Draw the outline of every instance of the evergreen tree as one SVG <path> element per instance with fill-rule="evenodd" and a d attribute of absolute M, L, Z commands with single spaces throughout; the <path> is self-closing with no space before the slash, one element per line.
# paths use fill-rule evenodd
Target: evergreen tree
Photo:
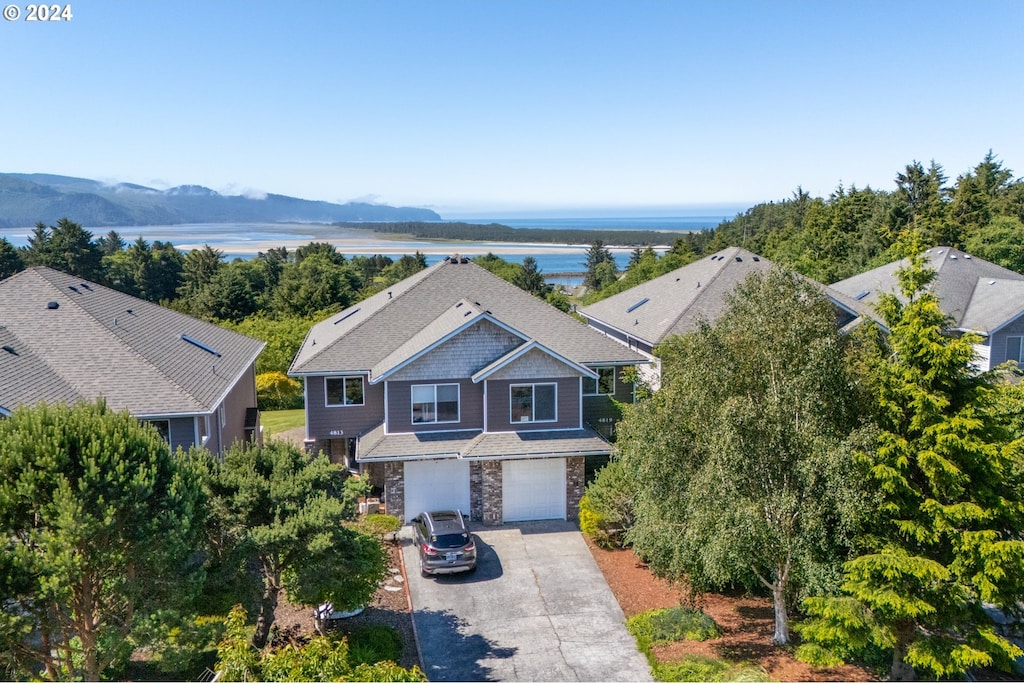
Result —
<path fill-rule="evenodd" d="M 0 281 L 24 269 L 25 265 L 20 253 L 5 237 L 0 237 Z"/>
<path fill-rule="evenodd" d="M 200 475 L 189 456 L 173 455 L 159 433 L 125 412 L 117 414 L 101 403 L 66 406 L 21 407 L 0 423 L 0 537 L 4 538 L 0 561 L 0 664 L 10 676 L 97 681 L 111 665 L 125 664 L 133 648 L 128 639 L 138 617 L 157 607 L 170 609 L 194 587 L 195 564 L 188 562 L 196 548 L 204 510 Z"/>
<path fill-rule="evenodd" d="M 803 630 L 802 658 L 831 664 L 870 644 L 892 650 L 891 678 L 900 680 L 913 678 L 917 668 L 939 678 L 960 675 L 973 666 L 1007 667 L 1022 651 L 999 634 L 987 608 L 1019 616 L 1024 588 L 1024 544 L 1019 533 L 1024 526 L 1024 464 L 1020 437 L 1015 441 L 1000 397 L 1008 388 L 995 385 L 993 376 L 973 370 L 975 335 L 955 335 L 928 285 L 936 273 L 926 268 L 917 242 L 911 244 L 909 264 L 898 272 L 904 303 L 894 295 L 884 296 L 878 307 L 890 332 L 882 351 L 870 362 L 877 421 L 882 431 L 875 445 L 858 455 L 866 480 L 884 497 L 862 540 L 869 551 L 845 564 L 844 598 L 809 598 L 804 606 L 815 618 Z"/>
<path fill-rule="evenodd" d="M 345 485 L 344 472 L 322 455 L 312 458 L 288 443 L 272 442 L 260 447 L 244 444 L 235 444 L 220 462 L 212 462 L 210 480 L 214 524 L 212 530 L 220 564 L 244 576 L 250 563 L 258 567 L 261 586 L 259 596 L 246 596 L 259 602 L 259 610 L 253 644 L 260 649 L 266 644 L 282 590 L 294 604 L 313 605 L 329 601 L 341 610 L 363 606 L 372 596 L 386 571 L 384 550 L 375 538 L 357 533 L 342 524 L 355 515 L 355 497 Z M 243 581 L 231 581 L 229 585 L 249 585 Z"/>
<path fill-rule="evenodd" d="M 540 297 L 544 297 L 549 288 L 545 280 L 538 267 L 536 259 L 531 256 L 526 256 L 517 271 L 513 279 L 513 284 L 534 295 Z"/>
<path fill-rule="evenodd" d="M 585 264 L 586 272 L 583 283 L 588 289 L 599 290 L 617 279 L 617 267 L 610 251 L 601 240 L 595 240 L 588 249 Z"/>

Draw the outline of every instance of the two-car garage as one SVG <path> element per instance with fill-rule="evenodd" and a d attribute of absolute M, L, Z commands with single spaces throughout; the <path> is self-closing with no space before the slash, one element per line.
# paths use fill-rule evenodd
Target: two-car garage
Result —
<path fill-rule="evenodd" d="M 502 522 L 508 522 L 566 518 L 567 489 L 566 484 L 566 460 L 562 458 L 538 458 L 534 459 L 505 460 L 500 462 L 501 496 L 497 501 L 498 486 L 488 484 L 485 479 L 497 475 L 495 468 L 483 468 L 479 461 L 473 464 L 482 469 L 481 476 L 477 477 L 478 494 L 484 507 L 500 505 Z M 471 509 L 471 465 L 469 460 L 451 458 L 404 462 L 404 509 L 406 522 L 423 510 L 459 509 L 468 514 Z"/>

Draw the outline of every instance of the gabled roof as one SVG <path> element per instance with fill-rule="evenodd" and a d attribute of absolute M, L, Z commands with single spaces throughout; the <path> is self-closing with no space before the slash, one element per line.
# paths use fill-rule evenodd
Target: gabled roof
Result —
<path fill-rule="evenodd" d="M 456 304 L 463 300 L 474 309 L 470 316 L 484 316 L 527 340 L 532 338 L 559 355 L 579 364 L 630 364 L 648 362 L 643 356 L 619 344 L 530 294 L 469 261 L 455 259 L 434 265 L 312 327 L 292 364 L 290 374 L 297 375 L 384 370 L 411 357 L 421 348 L 444 338 L 445 332 L 457 330 L 460 311 L 455 311 Z"/>
<path fill-rule="evenodd" d="M 938 246 L 927 250 L 924 254 L 927 266 L 936 271 L 936 276 L 930 286 L 931 291 L 938 297 L 942 310 L 952 318 L 954 327 L 989 334 L 1024 313 L 1023 275 L 950 247 Z M 844 293 L 871 307 L 875 305 L 883 293 L 896 294 L 902 300 L 896 271 L 909 263 L 904 258 L 833 284 L 830 288 Z"/>
<path fill-rule="evenodd" d="M 574 362 L 554 352 L 535 341 L 531 340 L 515 349 L 483 368 L 472 376 L 472 382 L 477 383 L 485 380 L 533 350 L 544 354 L 569 367 L 583 376 L 593 379 L 598 379 L 598 374 L 589 368 Z"/>
<path fill-rule="evenodd" d="M 588 306 L 578 309 L 584 317 L 617 329 L 654 347 L 670 336 L 693 331 L 702 321 L 713 322 L 726 310 L 729 294 L 752 274 L 766 272 L 772 267 L 771 261 L 742 248 L 730 247 Z M 863 307 L 855 301 L 808 278 L 803 278 L 816 286 L 835 304 L 845 309 L 853 316 L 861 316 Z"/>
<path fill-rule="evenodd" d="M 91 282 L 44 267 L 34 267 L 0 282 L 0 340 L 14 352 L 0 349 L 0 406 L 8 410 L 19 404 L 66 402 L 104 398 L 110 407 L 142 416 L 201 414 L 213 411 L 252 363 L 263 347 L 263 342 Z"/>

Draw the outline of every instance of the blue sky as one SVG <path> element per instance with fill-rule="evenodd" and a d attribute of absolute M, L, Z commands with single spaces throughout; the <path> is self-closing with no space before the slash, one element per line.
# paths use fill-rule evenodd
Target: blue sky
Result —
<path fill-rule="evenodd" d="M 990 148 L 1017 175 L 1024 175 L 1024 134 L 1021 130 L 1024 3 L 1019 2 L 547 1 L 188 2 L 80 0 L 72 3 L 73 20 L 60 23 L 0 22 L 0 56 L 5 67 L 0 86 L 0 171 L 54 173 L 166 187 L 193 182 L 232 194 L 270 192 L 331 201 L 364 200 L 433 207 L 445 217 L 602 212 L 624 215 L 699 213 L 701 206 L 741 206 L 790 196 L 797 186 L 824 197 L 839 184 L 891 188 L 894 175 L 914 160 L 941 162 L 951 179 L 975 165 Z"/>

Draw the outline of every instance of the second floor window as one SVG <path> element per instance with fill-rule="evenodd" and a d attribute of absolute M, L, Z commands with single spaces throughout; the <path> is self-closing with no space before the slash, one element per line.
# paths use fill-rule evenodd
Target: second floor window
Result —
<path fill-rule="evenodd" d="M 600 375 L 596 380 L 588 377 L 583 377 L 583 395 L 613 395 L 615 392 L 615 367 L 600 367 L 592 369 Z"/>
<path fill-rule="evenodd" d="M 341 406 L 364 405 L 363 388 L 363 379 L 360 375 L 354 377 L 329 377 L 325 379 L 326 401 L 326 406 Z"/>
<path fill-rule="evenodd" d="M 459 422 L 459 384 L 440 384 L 438 385 L 412 385 L 412 423 L 428 423 Z"/>
<path fill-rule="evenodd" d="M 523 422 L 547 422 L 556 420 L 556 384 L 531 384 L 527 385 L 510 385 L 510 418 L 512 423 Z"/>

